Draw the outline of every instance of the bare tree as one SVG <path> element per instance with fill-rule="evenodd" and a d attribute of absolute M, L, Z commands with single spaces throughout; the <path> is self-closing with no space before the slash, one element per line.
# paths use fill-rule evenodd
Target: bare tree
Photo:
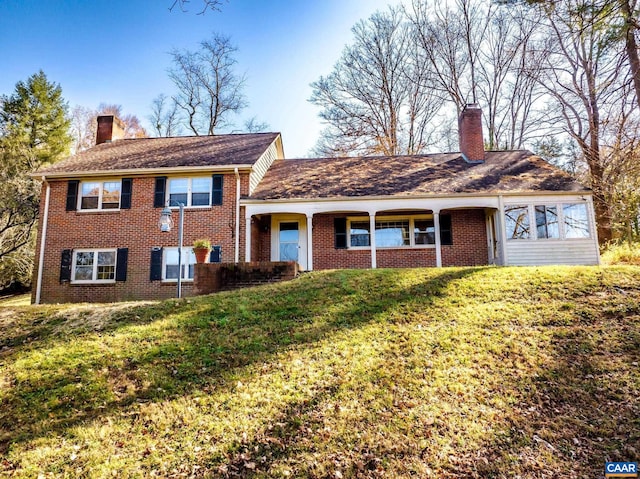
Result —
<path fill-rule="evenodd" d="M 532 51 L 532 45 L 536 37 L 537 23 L 530 9 L 520 6 L 502 7 L 483 0 L 457 0 L 453 2 L 431 4 L 422 0 L 413 0 L 411 7 L 405 11 L 413 27 L 413 37 L 424 53 L 425 60 L 434 73 L 431 87 L 440 93 L 444 99 L 454 105 L 455 118 L 469 101 L 481 103 L 488 130 L 487 142 L 489 149 L 518 149 L 535 137 L 540 127 L 540 115 L 536 115 L 536 106 L 542 93 L 535 79 L 538 69 Z"/>
<path fill-rule="evenodd" d="M 328 127 L 323 133 L 316 150 L 320 153 L 331 156 L 357 153 L 391 155 L 422 152 L 428 143 L 428 125 L 442 102 L 427 87 L 429 72 L 418 50 L 412 46 L 407 23 L 399 9 L 389 8 L 388 11 L 375 13 L 368 20 L 359 22 L 352 28 L 354 42 L 346 47 L 331 74 L 312 83 L 313 93 L 310 101 L 321 108 L 320 116 L 327 122 Z"/>
<path fill-rule="evenodd" d="M 147 136 L 146 130 L 142 126 L 140 121 L 136 115 L 123 113 L 121 105 L 101 103 L 98 107 L 97 115 L 113 115 L 118 117 L 123 122 L 125 129 L 124 134 L 124 138 L 143 138 Z"/>
<path fill-rule="evenodd" d="M 249 133 L 255 133 L 264 132 L 268 130 L 271 126 L 266 122 L 260 121 L 254 116 L 244 122 L 244 132 Z"/>
<path fill-rule="evenodd" d="M 619 118 L 621 107 L 629 102 L 628 87 L 630 79 L 628 75 L 621 75 L 626 57 L 612 39 L 612 31 L 608 26 L 610 12 L 607 7 L 588 0 L 568 0 L 538 11 L 545 12 L 548 25 L 548 41 L 542 66 L 543 74 L 540 83 L 545 89 L 565 130 L 577 144 L 589 170 L 589 178 L 594 194 L 594 203 L 598 224 L 598 234 L 601 242 L 612 240 L 612 220 L 610 184 L 607 180 L 607 158 L 603 153 L 605 145 L 616 137 L 616 130 L 620 130 Z"/>
<path fill-rule="evenodd" d="M 73 154 L 89 149 L 95 145 L 97 128 L 96 118 L 97 114 L 96 110 L 83 106 L 77 105 L 71 110 L 70 117 L 71 122 L 70 133 L 73 139 L 72 150 Z"/>
<path fill-rule="evenodd" d="M 181 129 L 178 123 L 178 107 L 174 100 L 161 93 L 152 101 L 151 110 L 151 114 L 147 117 L 151 123 L 155 136 L 164 137 L 176 136 L 180 134 Z"/>
<path fill-rule="evenodd" d="M 169 72 L 169 76 L 178 90 L 173 99 L 182 113 L 187 126 L 195 135 L 206 134 L 213 135 L 218 128 L 228 125 L 230 115 L 241 111 L 247 105 L 243 92 L 245 80 L 244 76 L 239 76 L 234 72 L 236 61 L 233 54 L 238 50 L 232 45 L 229 37 L 214 35 L 212 39 L 201 42 L 199 50 L 194 52 L 175 50 L 171 53 L 173 65 Z"/>
<path fill-rule="evenodd" d="M 198 14 L 203 15 L 208 10 L 216 11 L 220 11 L 222 4 L 222 0 L 201 0 L 201 9 Z M 177 7 L 183 12 L 188 12 L 187 5 L 191 0 L 174 0 L 170 7 L 169 6 L 169 11 L 173 11 Z"/>

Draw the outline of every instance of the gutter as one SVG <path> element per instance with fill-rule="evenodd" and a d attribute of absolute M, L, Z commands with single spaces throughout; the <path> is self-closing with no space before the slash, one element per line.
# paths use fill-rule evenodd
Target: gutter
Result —
<path fill-rule="evenodd" d="M 239 247 L 240 237 L 239 239 L 240 231 L 240 208 L 241 186 L 241 182 L 239 172 L 239 167 L 234 168 L 234 173 L 236 177 L 236 191 L 235 220 L 235 242 L 234 261 L 236 264 L 239 263 Z"/>
<path fill-rule="evenodd" d="M 50 179 L 84 178 L 99 177 L 132 176 L 158 175 L 177 174 L 204 172 L 226 172 L 242 170 L 245 171 L 251 171 L 253 165 L 247 164 L 236 165 L 238 166 L 229 165 L 215 166 L 211 165 L 199 166 L 184 166 L 151 168 L 103 170 L 87 171 L 40 173 L 37 172 L 27 175 L 33 178 L 39 178 L 43 180 Z"/>
<path fill-rule="evenodd" d="M 43 269 L 47 230 L 50 199 L 50 185 L 42 175 L 42 182 L 46 185 L 46 191 L 45 198 L 44 215 L 41 227 L 41 240 L 38 267 L 38 271 L 36 289 L 36 294 L 34 304 L 40 304 L 41 300 Z"/>

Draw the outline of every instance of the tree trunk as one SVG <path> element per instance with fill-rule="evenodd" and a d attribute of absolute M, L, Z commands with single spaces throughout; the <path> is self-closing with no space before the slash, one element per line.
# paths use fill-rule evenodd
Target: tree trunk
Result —
<path fill-rule="evenodd" d="M 624 19 L 625 46 L 628 57 L 636 95 L 636 100 L 640 108 L 640 59 L 638 53 L 638 47 L 635 38 L 635 32 L 637 28 L 636 21 L 632 12 L 629 0 L 621 0 L 621 9 L 623 13 Z"/>

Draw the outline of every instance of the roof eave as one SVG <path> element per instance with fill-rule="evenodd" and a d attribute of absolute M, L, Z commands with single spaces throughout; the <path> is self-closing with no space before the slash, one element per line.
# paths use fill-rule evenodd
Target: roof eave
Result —
<path fill-rule="evenodd" d="M 50 173 L 44 172 L 34 172 L 29 174 L 30 177 L 38 179 L 59 179 L 91 177 L 141 176 L 156 175 L 160 174 L 165 175 L 192 173 L 217 172 L 227 172 L 232 173 L 236 168 L 240 171 L 251 171 L 253 165 L 249 164 L 240 164 L 236 165 L 216 165 L 194 166 L 167 167 L 149 168 L 137 168 L 106 170 L 63 172 L 54 172 Z"/>
<path fill-rule="evenodd" d="M 592 190 L 548 191 L 532 191 L 504 192 L 484 192 L 462 193 L 430 194 L 394 195 L 350 196 L 328 197 L 300 198 L 263 199 L 251 198 L 241 198 L 242 204 L 286 203 L 326 202 L 370 200 L 379 201 L 392 199 L 395 200 L 435 199 L 455 197 L 494 197 L 501 196 L 505 197 L 532 196 L 547 196 L 570 195 L 574 196 L 583 195 L 592 195 Z"/>

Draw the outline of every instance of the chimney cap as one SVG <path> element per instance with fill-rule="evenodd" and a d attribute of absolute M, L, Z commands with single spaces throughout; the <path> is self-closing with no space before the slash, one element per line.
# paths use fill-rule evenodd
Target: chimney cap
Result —
<path fill-rule="evenodd" d="M 463 110 L 472 109 L 480 109 L 480 107 L 478 103 L 467 103 L 463 109 Z"/>

